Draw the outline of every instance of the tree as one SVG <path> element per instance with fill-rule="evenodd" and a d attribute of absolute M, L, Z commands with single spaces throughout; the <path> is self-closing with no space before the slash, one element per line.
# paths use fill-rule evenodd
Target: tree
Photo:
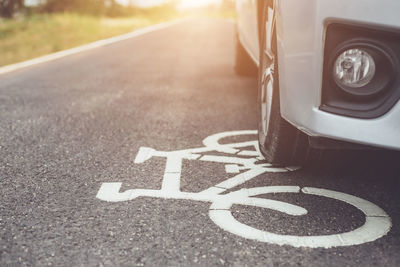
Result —
<path fill-rule="evenodd" d="M 109 0 L 67 0 L 69 1 L 61 0 L 47 0 L 43 8 L 45 12 L 76 12 L 84 14 L 99 15 L 103 15 L 109 3 L 115 1 Z"/>
<path fill-rule="evenodd" d="M 11 18 L 12 18 L 15 13 L 21 10 L 24 6 L 24 0 L 0 0 L 0 17 Z"/>

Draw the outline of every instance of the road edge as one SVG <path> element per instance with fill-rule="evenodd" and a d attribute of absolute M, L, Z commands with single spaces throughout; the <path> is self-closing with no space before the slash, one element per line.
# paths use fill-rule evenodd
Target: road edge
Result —
<path fill-rule="evenodd" d="M 187 20 L 184 18 L 177 19 L 157 24 L 134 30 L 134 31 L 124 34 L 100 40 L 90 43 L 72 48 L 49 54 L 25 61 L 20 62 L 0 67 L 0 75 L 8 73 L 28 67 L 56 60 L 61 58 L 80 53 L 86 51 L 105 46 L 118 42 L 126 40 L 143 35 L 149 33 L 167 28 L 177 24 L 185 20 Z"/>

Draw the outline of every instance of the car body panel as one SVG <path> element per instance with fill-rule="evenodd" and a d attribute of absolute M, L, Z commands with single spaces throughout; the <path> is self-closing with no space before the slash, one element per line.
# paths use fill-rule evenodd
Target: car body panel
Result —
<path fill-rule="evenodd" d="M 236 0 L 236 7 L 238 19 L 237 22 L 239 37 L 240 41 L 242 45 L 255 62 L 258 62 L 259 54 L 259 46 L 258 29 L 257 6 L 257 0 Z"/>

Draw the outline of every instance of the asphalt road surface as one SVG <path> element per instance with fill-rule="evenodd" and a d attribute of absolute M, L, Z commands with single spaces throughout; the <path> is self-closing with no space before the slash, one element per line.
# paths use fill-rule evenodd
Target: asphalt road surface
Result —
<path fill-rule="evenodd" d="M 234 24 L 220 19 L 192 19 L 167 28 L 117 43 L 3 75 L 0 79 L 0 266 L 208 266 L 324 265 L 333 266 L 400 266 L 400 166 L 398 153 L 381 151 L 326 153 L 301 170 L 286 172 L 264 172 L 227 188 L 220 183 L 247 171 L 239 164 L 228 164 L 204 158 L 184 159 L 179 170 L 179 156 L 174 157 L 166 171 L 166 158 L 149 154 L 152 150 L 142 150 L 142 156 L 136 157 L 141 147 L 151 147 L 158 151 L 173 151 L 204 146 L 202 140 L 216 133 L 257 129 L 255 77 L 238 77 L 233 73 L 234 45 Z M 179 198 L 176 192 L 164 197 L 136 197 L 130 190 L 120 202 L 104 201 L 97 197 L 103 182 L 121 186 L 120 192 L 132 189 L 152 189 L 155 195 L 164 186 L 172 193 L 174 185 L 184 192 L 199 193 L 210 187 L 228 193 L 244 188 L 279 186 L 315 187 L 341 192 L 367 200 L 384 210 L 388 216 L 370 216 L 393 222 L 390 231 L 376 240 L 356 245 L 336 246 L 330 248 L 276 244 L 280 241 L 266 242 L 245 238 L 241 227 L 229 226 L 225 229 L 210 218 L 212 200 L 195 199 L 202 194 L 189 194 Z M 308 214 L 300 216 L 289 215 L 272 208 L 268 209 L 253 205 L 236 204 L 221 211 L 230 213 L 236 221 L 265 233 L 303 237 L 340 234 L 360 229 L 367 220 L 363 212 L 352 205 L 332 198 L 299 193 L 263 194 L 258 197 L 300 206 L 308 210 Z M 215 156 L 252 159 L 250 148 L 244 148 L 248 156 L 219 151 L 200 153 Z M 226 137 L 221 143 L 234 143 L 254 140 L 257 136 Z M 367 236 L 385 228 L 378 223 Z M 107 189 L 103 196 L 113 197 Z M 179 175 L 181 185 L 174 183 Z"/>

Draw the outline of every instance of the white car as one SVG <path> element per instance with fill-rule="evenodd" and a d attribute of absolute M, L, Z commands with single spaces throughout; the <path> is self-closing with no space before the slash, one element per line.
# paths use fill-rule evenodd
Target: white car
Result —
<path fill-rule="evenodd" d="M 323 148 L 340 148 L 349 144 L 358 144 L 400 150 L 400 0 L 237 0 L 238 26 L 238 41 L 236 61 L 236 72 L 246 73 L 248 66 L 244 52 L 257 64 L 259 71 L 259 137 L 260 149 L 268 161 L 277 164 L 301 164 L 306 158 L 310 147 Z"/>

